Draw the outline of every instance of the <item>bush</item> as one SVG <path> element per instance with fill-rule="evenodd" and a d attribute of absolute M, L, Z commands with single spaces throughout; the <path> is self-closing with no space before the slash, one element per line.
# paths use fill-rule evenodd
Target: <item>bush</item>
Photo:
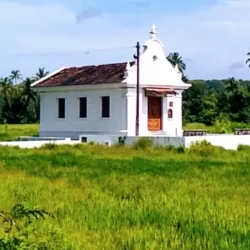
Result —
<path fill-rule="evenodd" d="M 152 148 L 153 144 L 152 139 L 147 138 L 143 137 L 142 137 L 137 140 L 136 141 L 133 146 L 134 146 L 135 149 L 145 149 Z"/>
<path fill-rule="evenodd" d="M 216 119 L 214 124 L 214 128 L 212 132 L 216 133 L 225 134 L 232 133 L 233 131 L 231 125 L 231 123 L 227 115 L 222 114 L 219 116 L 220 117 Z"/>
<path fill-rule="evenodd" d="M 185 147 L 183 146 L 179 146 L 175 149 L 177 153 L 185 153 Z"/>
<path fill-rule="evenodd" d="M 212 155 L 217 151 L 220 150 L 225 150 L 221 147 L 214 146 L 209 142 L 208 142 L 205 140 L 204 140 L 200 142 L 193 143 L 188 150 L 188 151 L 193 153 L 197 153 L 204 157 Z"/>
<path fill-rule="evenodd" d="M 46 144 L 41 147 L 41 148 L 46 149 L 53 150 L 51 149 L 55 149 L 59 146 L 57 144 L 53 143 L 46 143 Z"/>
<path fill-rule="evenodd" d="M 174 151 L 176 149 L 174 145 L 168 145 L 164 148 L 168 151 Z"/>
<path fill-rule="evenodd" d="M 249 151 L 250 150 L 250 146 L 246 145 L 244 145 L 240 144 L 239 146 L 238 144 L 237 151 Z"/>

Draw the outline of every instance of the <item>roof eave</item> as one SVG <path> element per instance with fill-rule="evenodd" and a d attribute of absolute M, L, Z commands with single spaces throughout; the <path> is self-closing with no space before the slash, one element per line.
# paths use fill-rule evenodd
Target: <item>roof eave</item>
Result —
<path fill-rule="evenodd" d="M 31 84 L 32 89 L 33 88 L 38 84 L 46 80 L 65 69 L 70 68 L 68 67 L 62 67 L 50 73 L 44 77 L 38 80 Z M 37 87 L 38 89 L 38 86 Z"/>
<path fill-rule="evenodd" d="M 44 92 L 53 92 L 62 91 L 66 91 L 73 90 L 71 91 L 90 90 L 94 90 L 111 89 L 115 89 L 120 88 L 124 86 L 124 84 L 120 82 L 121 83 L 110 83 L 106 82 L 108 83 L 94 84 L 75 85 L 67 86 L 62 86 L 38 87 L 34 87 L 33 89 L 34 91 L 39 93 Z"/>

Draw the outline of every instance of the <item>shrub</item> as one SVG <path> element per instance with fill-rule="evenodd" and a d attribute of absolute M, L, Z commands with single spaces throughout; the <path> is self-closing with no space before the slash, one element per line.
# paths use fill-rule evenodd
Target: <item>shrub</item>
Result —
<path fill-rule="evenodd" d="M 239 144 L 237 148 L 237 151 L 249 151 L 250 150 L 250 146 L 249 145 L 245 145 Z"/>
<path fill-rule="evenodd" d="M 53 150 L 51 149 L 55 149 L 59 146 L 57 144 L 53 143 L 46 143 L 46 144 L 41 147 L 41 148 L 46 149 Z"/>
<path fill-rule="evenodd" d="M 37 234 L 37 232 L 34 224 L 37 220 L 42 219 L 44 220 L 48 217 L 46 216 L 53 217 L 53 215 L 45 210 L 42 210 L 35 207 L 28 207 L 23 204 L 16 204 L 11 210 L 10 212 L 0 211 L 0 226 L 3 230 L 7 237 L 0 238 L 0 249 L 13 250 L 30 249 L 45 250 L 49 249 L 45 243 L 41 242 L 35 242 L 29 241 L 30 236 L 33 236 Z"/>
<path fill-rule="evenodd" d="M 173 151 L 177 148 L 173 145 L 168 145 L 164 148 L 168 151 Z"/>
<path fill-rule="evenodd" d="M 185 153 L 185 147 L 183 146 L 177 146 L 179 147 L 175 148 L 175 151 L 178 153 Z"/>
<path fill-rule="evenodd" d="M 209 156 L 213 154 L 217 151 L 220 150 L 225 150 L 221 147 L 214 146 L 209 142 L 208 142 L 205 140 L 198 142 L 192 144 L 188 150 L 190 152 L 198 153 L 199 154 L 204 157 Z"/>
<path fill-rule="evenodd" d="M 221 114 L 215 121 L 213 130 L 210 132 L 224 134 L 228 133 L 232 133 L 232 130 L 231 123 L 227 115 Z"/>
<path fill-rule="evenodd" d="M 152 148 L 153 144 L 152 139 L 147 138 L 143 137 L 142 137 L 137 140 L 136 141 L 133 146 L 134 146 L 135 149 L 145 149 Z"/>

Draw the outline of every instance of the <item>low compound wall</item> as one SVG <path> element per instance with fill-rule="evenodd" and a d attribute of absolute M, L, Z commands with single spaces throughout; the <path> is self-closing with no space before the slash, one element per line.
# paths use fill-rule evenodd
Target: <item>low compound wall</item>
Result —
<path fill-rule="evenodd" d="M 188 148 L 193 144 L 205 140 L 215 146 L 220 146 L 226 149 L 236 150 L 239 145 L 250 145 L 250 135 L 235 135 L 227 134 L 209 135 L 210 134 L 202 136 L 195 136 L 175 137 L 157 136 L 143 137 L 146 138 L 152 139 L 153 145 L 161 145 L 165 146 L 172 145 L 176 147 L 181 146 Z M 87 142 L 92 141 L 96 143 L 100 143 L 108 145 L 112 145 L 118 143 L 119 135 L 94 135 L 88 136 L 86 135 Z M 141 137 L 131 136 L 125 137 L 120 137 L 125 139 L 125 144 L 130 145 L 134 144 Z"/>
<path fill-rule="evenodd" d="M 181 146 L 188 148 L 193 144 L 205 140 L 215 146 L 220 146 L 226 149 L 236 150 L 239 145 L 250 145 L 250 135 L 242 135 L 220 134 L 216 135 L 193 136 L 178 137 L 174 137 L 158 136 L 142 137 L 151 139 L 154 145 L 161 145 L 165 146 L 172 145 L 176 147 Z M 118 142 L 118 137 L 120 137 L 116 135 L 110 136 L 112 135 L 92 135 L 87 137 L 87 142 L 91 141 L 108 145 L 112 145 Z M 123 137 L 121 138 L 125 138 L 125 144 L 130 145 L 134 144 L 140 137 L 132 136 Z"/>
<path fill-rule="evenodd" d="M 152 140 L 153 145 L 160 145 L 167 146 L 172 145 L 176 147 L 181 146 L 188 148 L 194 143 L 199 142 L 205 140 L 215 146 L 220 146 L 226 149 L 236 150 L 239 145 L 250 145 L 250 135 L 230 135 L 226 134 L 224 135 L 214 135 L 196 136 L 176 137 L 156 136 L 144 137 Z M 72 145 L 85 142 L 90 144 L 90 142 L 104 144 L 108 146 L 111 146 L 119 142 L 119 135 L 82 135 L 82 139 L 81 137 L 80 140 L 71 140 L 69 137 L 64 140 L 42 140 L 20 141 L 0 142 L 0 146 L 17 146 L 21 148 L 38 148 L 43 146 L 46 144 L 68 145 Z M 133 144 L 139 139 L 143 137 L 129 136 L 127 137 L 120 137 L 120 142 L 124 141 L 125 144 L 129 145 Z"/>
<path fill-rule="evenodd" d="M 64 139 L 66 140 L 40 140 L 22 141 L 16 141 L 0 142 L 0 146 L 10 146 L 14 147 L 16 146 L 22 148 L 39 148 L 47 144 L 68 145 L 73 145 L 79 143 L 79 141 L 73 141 L 69 138 Z"/>
<path fill-rule="evenodd" d="M 246 145 L 250 146 L 250 135 L 236 135 L 227 134 L 223 135 L 213 135 L 199 136 L 195 136 L 185 137 L 185 146 L 186 148 L 190 147 L 193 143 L 200 142 L 204 140 L 205 140 L 215 146 L 219 146 L 225 148 L 225 149 L 236 150 L 239 145 Z"/>

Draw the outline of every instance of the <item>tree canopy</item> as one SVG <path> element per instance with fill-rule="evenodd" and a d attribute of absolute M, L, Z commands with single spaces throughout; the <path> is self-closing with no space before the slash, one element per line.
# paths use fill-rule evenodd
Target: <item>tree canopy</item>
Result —
<path fill-rule="evenodd" d="M 12 70 L 9 77 L 0 78 L 0 123 L 11 123 L 15 124 L 24 123 L 35 123 L 39 121 L 39 107 L 40 103 L 39 96 L 31 89 L 31 85 L 34 81 L 43 77 L 47 75 L 48 73 L 44 68 L 40 68 L 34 77 L 27 78 L 23 80 L 21 74 L 19 70 Z"/>

